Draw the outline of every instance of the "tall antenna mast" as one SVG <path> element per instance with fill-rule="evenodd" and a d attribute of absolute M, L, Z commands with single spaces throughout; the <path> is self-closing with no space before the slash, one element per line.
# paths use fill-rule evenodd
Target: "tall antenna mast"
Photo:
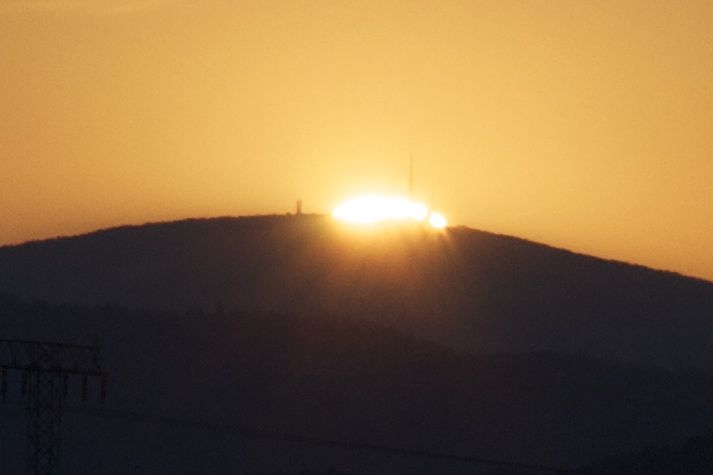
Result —
<path fill-rule="evenodd" d="M 410 154 L 409 178 L 409 184 L 408 182 L 409 188 L 409 198 L 413 198 L 413 186 L 414 182 L 413 177 L 413 154 Z"/>

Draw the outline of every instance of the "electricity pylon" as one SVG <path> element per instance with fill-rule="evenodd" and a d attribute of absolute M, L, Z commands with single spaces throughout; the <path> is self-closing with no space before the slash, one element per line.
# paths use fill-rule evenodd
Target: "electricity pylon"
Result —
<path fill-rule="evenodd" d="M 100 400 L 104 401 L 106 393 L 106 374 L 102 369 L 100 363 L 100 352 L 98 346 L 90 346 L 19 340 L 0 340 L 0 369 L 1 373 L 0 390 L 3 401 L 7 395 L 8 380 L 7 375 L 8 371 L 19 371 L 22 376 L 22 393 L 27 399 L 28 431 L 28 447 L 27 470 L 28 475 L 53 475 L 58 473 L 60 449 L 60 431 L 62 415 L 65 400 L 68 396 L 69 377 L 77 377 L 81 379 L 81 392 L 83 401 L 88 398 L 88 382 L 90 378 L 100 380 Z"/>

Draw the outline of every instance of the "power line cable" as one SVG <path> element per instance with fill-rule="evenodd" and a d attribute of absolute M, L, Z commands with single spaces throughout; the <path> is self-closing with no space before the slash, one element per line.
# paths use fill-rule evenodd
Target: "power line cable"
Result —
<path fill-rule="evenodd" d="M 556 474 L 591 475 L 587 472 L 563 467 L 557 467 L 535 464 L 528 464 L 463 455 L 451 454 L 432 451 L 390 446 L 339 439 L 335 439 L 231 425 L 227 424 L 220 424 L 182 418 L 150 415 L 136 412 L 73 407 L 65 409 L 68 413 L 135 422 L 203 430 L 252 438 L 259 438 L 291 443 L 298 443 L 319 446 L 326 446 L 351 450 L 363 450 L 411 457 L 426 458 L 434 460 L 468 463 L 497 467 L 502 467 Z"/>

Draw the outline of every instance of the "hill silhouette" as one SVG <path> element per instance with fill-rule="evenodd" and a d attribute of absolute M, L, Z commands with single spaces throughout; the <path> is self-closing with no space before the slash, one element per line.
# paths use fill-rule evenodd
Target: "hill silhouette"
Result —
<path fill-rule="evenodd" d="M 297 316 L 270 313 L 189 311 L 184 313 L 130 310 L 114 306 L 92 307 L 48 304 L 0 294 L 1 336 L 72 342 L 101 341 L 104 367 L 111 371 L 106 411 L 110 417 L 69 410 L 63 420 L 63 473 L 272 473 L 327 473 L 370 474 L 516 474 L 547 473 L 346 450 L 256 439 L 243 430 L 213 432 L 187 420 L 326 438 L 527 463 L 573 466 L 588 464 L 614 452 L 634 452 L 650 445 L 674 445 L 713 427 L 713 374 L 637 367 L 589 357 L 554 353 L 471 355 L 414 338 L 385 323 L 318 314 Z M 0 404 L 0 471 L 21 474 L 24 428 L 23 405 L 12 406 L 12 399 L 19 401 L 20 375 L 10 375 L 7 404 Z M 79 402 L 77 381 L 70 384 L 70 406 Z M 177 422 L 163 423 L 161 417 L 175 418 Z"/>
<path fill-rule="evenodd" d="M 188 308 L 211 310 L 217 308 L 298 315 L 325 314 L 384 322 L 406 332 L 475 353 L 563 352 L 666 367 L 713 367 L 713 283 L 618 262 L 599 259 L 514 238 L 456 226 L 440 233 L 414 226 L 395 226 L 373 231 L 352 231 L 322 215 L 201 219 L 123 227 L 76 236 L 0 248 L 0 290 L 51 301 L 84 304 L 117 304 L 137 308 L 182 311 Z"/>

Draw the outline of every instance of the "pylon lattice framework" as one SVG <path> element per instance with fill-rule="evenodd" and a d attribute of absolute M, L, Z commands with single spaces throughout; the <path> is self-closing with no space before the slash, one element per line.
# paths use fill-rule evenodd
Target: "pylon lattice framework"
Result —
<path fill-rule="evenodd" d="M 82 399 L 86 400 L 88 396 L 88 378 L 98 378 L 101 384 L 100 399 L 105 400 L 107 374 L 101 369 L 98 346 L 73 345 L 60 343 L 17 340 L 0 340 L 0 367 L 1 372 L 0 391 L 4 400 L 8 391 L 7 371 L 17 371 L 22 373 L 22 392 L 27 398 L 28 447 L 27 470 L 28 475 L 52 475 L 57 473 L 59 465 L 60 445 L 60 432 L 63 406 L 68 394 L 69 377 L 80 377 L 82 385 Z"/>

